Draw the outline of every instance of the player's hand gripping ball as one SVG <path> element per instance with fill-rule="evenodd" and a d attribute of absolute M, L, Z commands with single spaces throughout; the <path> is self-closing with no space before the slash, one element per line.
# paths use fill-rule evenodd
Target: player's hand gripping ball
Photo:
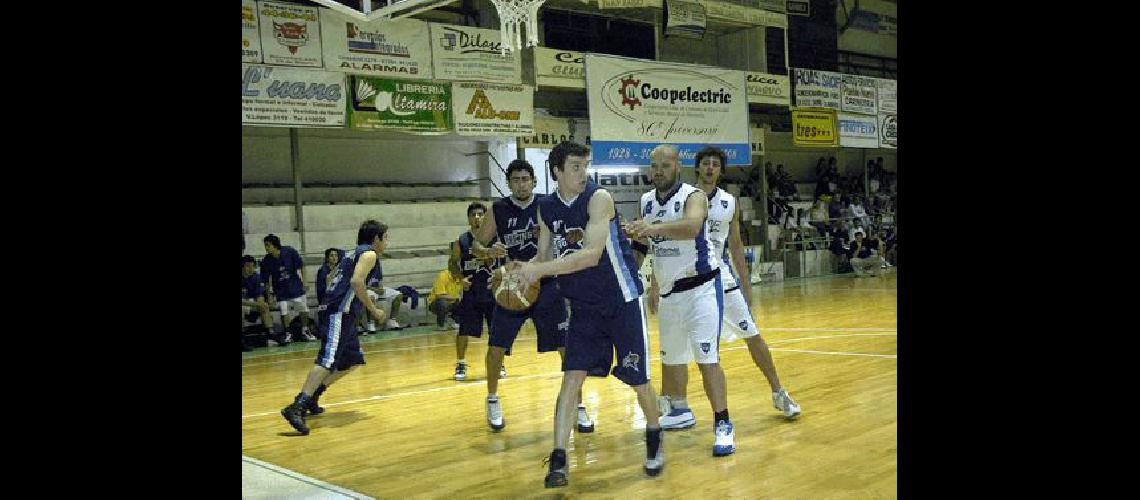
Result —
<path fill-rule="evenodd" d="M 525 290 L 521 289 L 519 276 L 507 271 L 507 266 L 501 266 L 493 272 L 490 284 L 496 303 L 506 309 L 514 311 L 523 311 L 533 306 L 536 302 L 539 295 L 541 284 L 537 281 L 533 283 Z"/>

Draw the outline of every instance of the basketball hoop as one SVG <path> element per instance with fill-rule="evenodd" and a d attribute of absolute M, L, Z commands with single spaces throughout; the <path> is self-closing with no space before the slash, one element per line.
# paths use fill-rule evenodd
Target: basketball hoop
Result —
<path fill-rule="evenodd" d="M 501 53 L 505 56 L 507 51 L 522 50 L 520 26 L 525 21 L 527 36 L 527 46 L 534 46 L 538 44 L 537 19 L 538 11 L 545 0 L 491 0 L 497 10 L 500 20 L 500 27 L 502 40 Z"/>

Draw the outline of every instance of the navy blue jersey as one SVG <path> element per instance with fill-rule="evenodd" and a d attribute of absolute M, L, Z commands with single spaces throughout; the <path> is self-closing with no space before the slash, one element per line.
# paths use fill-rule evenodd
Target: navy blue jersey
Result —
<path fill-rule="evenodd" d="M 530 261 L 536 254 L 538 237 L 540 233 L 537 220 L 537 196 L 532 196 L 533 201 L 524 208 L 519 208 L 518 201 L 508 196 L 496 201 L 492 206 L 492 213 L 496 226 L 498 239 L 507 247 L 508 257 L 512 260 Z"/>
<path fill-rule="evenodd" d="M 579 300 L 588 304 L 599 304 L 633 301 L 642 295 L 643 289 L 635 259 L 628 240 L 621 231 L 619 214 L 615 213 L 608 223 L 608 236 L 602 256 L 596 266 L 558 277 L 559 288 L 570 301 Z M 553 236 L 552 249 L 555 259 L 582 249 L 588 218 L 588 203 L 599 186 L 589 179 L 584 191 L 568 204 L 556 191 L 537 200 L 543 222 Z"/>
<path fill-rule="evenodd" d="M 256 300 L 264 295 L 265 289 L 263 284 L 258 274 L 254 273 L 247 277 L 243 277 L 242 282 L 243 299 L 252 300 Z"/>
<path fill-rule="evenodd" d="M 471 279 L 471 287 L 464 294 L 465 301 L 468 295 L 478 301 L 493 301 L 493 296 L 487 287 L 491 274 L 495 268 L 499 267 L 501 263 L 499 259 L 489 263 L 483 260 L 478 259 L 471 253 L 474 237 L 470 231 L 461 234 L 458 240 L 460 251 L 460 260 L 459 265 L 464 277 Z"/>
<path fill-rule="evenodd" d="M 334 273 L 328 279 L 328 284 L 325 291 L 325 299 L 320 303 L 324 306 L 331 312 L 338 312 L 355 315 L 360 312 L 363 304 L 355 294 L 355 290 L 351 287 L 351 281 L 359 256 L 365 252 L 371 250 L 371 245 L 364 244 L 358 246 L 353 250 L 345 254 Z M 379 257 L 377 263 L 367 277 L 366 282 L 372 279 L 379 270 Z"/>
<path fill-rule="evenodd" d="M 267 254 L 261 262 L 261 273 L 263 281 L 272 283 L 272 288 L 278 300 L 285 300 L 303 296 L 303 284 L 298 272 L 304 265 L 299 253 L 291 246 L 283 246 L 280 250 L 280 259 Z"/>

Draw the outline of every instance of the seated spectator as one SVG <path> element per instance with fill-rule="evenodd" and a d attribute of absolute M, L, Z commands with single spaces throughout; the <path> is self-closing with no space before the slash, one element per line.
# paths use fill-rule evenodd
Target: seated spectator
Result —
<path fill-rule="evenodd" d="M 844 199 L 836 194 L 833 194 L 832 199 L 827 206 L 828 214 L 828 218 L 832 220 L 839 220 L 844 218 L 844 211 L 846 204 Z"/>
<path fill-rule="evenodd" d="M 777 189 L 781 197 L 790 199 L 795 197 L 796 193 L 795 185 L 790 176 L 784 169 L 784 165 L 780 164 L 777 166 L 776 177 Z"/>
<path fill-rule="evenodd" d="M 404 297 L 396 288 L 386 287 L 383 282 L 383 273 L 380 261 L 376 263 L 379 269 L 373 278 L 367 282 L 368 294 L 380 309 L 388 313 L 383 330 L 399 330 L 405 328 L 395 320 Z M 377 327 L 373 318 L 369 315 L 366 322 L 362 316 L 361 320 L 357 323 L 367 328 L 360 335 L 376 333 Z"/>
<path fill-rule="evenodd" d="M 269 334 L 274 335 L 274 321 L 270 306 L 266 298 L 266 289 L 257 272 L 257 262 L 251 255 L 244 255 L 242 259 L 242 299 L 243 331 L 246 322 L 254 324 L 260 322 Z M 279 345 L 288 344 L 283 331 L 272 339 Z M 251 350 L 245 343 L 243 338 L 243 351 Z"/>
<path fill-rule="evenodd" d="M 874 250 L 868 245 L 864 237 L 864 231 L 857 231 L 855 234 L 855 240 L 852 244 L 853 250 L 853 257 L 850 258 L 850 262 L 857 277 L 861 277 L 869 273 L 872 277 L 876 276 L 875 269 L 880 266 L 880 261 Z"/>
<path fill-rule="evenodd" d="M 873 228 L 870 232 L 870 234 L 866 240 L 867 246 L 873 250 L 874 255 L 878 257 L 880 268 L 885 269 L 891 267 L 884 256 L 885 250 L 885 244 L 881 236 L 881 230 L 877 228 Z"/>
<path fill-rule="evenodd" d="M 897 244 L 895 231 L 891 230 L 886 232 L 884 239 L 885 255 L 888 267 L 897 266 Z"/>
<path fill-rule="evenodd" d="M 859 196 L 854 196 L 851 203 L 848 208 L 852 217 L 856 218 L 864 227 L 868 227 L 870 224 L 870 220 L 865 209 L 862 205 Z"/>
<path fill-rule="evenodd" d="M 428 297 L 428 309 L 436 315 L 438 331 L 445 331 L 455 328 L 456 324 L 450 316 L 455 305 L 459 300 L 463 292 L 471 286 L 471 278 L 456 277 L 448 268 L 438 273 Z"/>
<path fill-rule="evenodd" d="M 817 181 L 827 176 L 827 161 L 824 157 L 820 157 L 817 161 L 815 168 L 815 178 Z"/>
<path fill-rule="evenodd" d="M 328 277 L 331 271 L 336 269 L 340 261 L 343 257 L 343 250 L 335 248 L 329 248 L 324 252 L 325 260 L 318 271 L 315 285 L 317 298 L 319 304 L 324 305 L 326 291 L 328 284 Z"/>
<path fill-rule="evenodd" d="M 816 230 L 818 234 L 822 236 L 826 231 L 825 225 L 828 218 L 828 214 L 825 202 L 821 199 L 817 199 L 812 206 L 810 213 L 810 223 Z"/>
<path fill-rule="evenodd" d="M 848 233 L 845 227 L 845 222 L 841 220 L 836 220 L 831 223 L 827 230 L 826 236 L 829 240 L 829 248 L 834 255 L 838 258 L 839 268 L 841 271 L 845 265 L 848 264 L 848 260 L 851 255 L 848 243 L 849 239 Z"/>
<path fill-rule="evenodd" d="M 286 340 L 291 341 L 298 340 L 313 341 L 317 340 L 310 330 L 309 308 L 307 304 L 307 283 L 303 261 L 299 253 L 292 246 L 283 246 L 278 236 L 270 234 L 262 239 L 267 254 L 261 262 L 261 280 L 268 285 L 268 295 L 271 305 L 275 304 L 279 309 L 286 332 Z M 294 338 L 290 325 L 298 318 L 300 327 L 296 333 L 299 338 Z"/>

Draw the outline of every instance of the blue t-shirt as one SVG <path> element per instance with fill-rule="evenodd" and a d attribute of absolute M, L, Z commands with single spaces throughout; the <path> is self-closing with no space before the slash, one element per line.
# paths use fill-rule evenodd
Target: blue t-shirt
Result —
<path fill-rule="evenodd" d="M 597 265 L 586 269 L 557 277 L 559 288 L 567 298 L 591 305 L 601 305 L 635 300 L 643 294 L 643 288 L 629 240 L 621 231 L 619 214 L 615 212 L 614 217 L 610 219 L 608 226 L 609 233 L 603 253 Z M 537 200 L 542 220 L 553 236 L 552 250 L 556 259 L 582 249 L 581 243 L 584 238 L 588 220 L 588 204 L 599 186 L 589 179 L 584 190 L 568 205 L 556 191 Z"/>
<path fill-rule="evenodd" d="M 338 312 L 353 315 L 358 314 L 364 305 L 356 295 L 351 285 L 351 281 L 359 256 L 368 251 L 372 250 L 370 245 L 359 245 L 353 250 L 345 254 L 339 263 L 337 269 L 329 278 L 321 305 L 326 306 L 330 314 Z M 377 255 L 377 264 L 369 274 L 365 282 L 372 281 L 379 269 L 379 258 Z"/>
<path fill-rule="evenodd" d="M 537 218 L 538 196 L 525 208 L 521 208 L 517 205 L 517 201 L 508 196 L 496 201 L 492 206 L 492 210 L 496 225 L 498 240 L 504 243 L 507 248 L 508 257 L 512 260 L 530 261 L 536 254 L 538 237 L 540 233 Z"/>
<path fill-rule="evenodd" d="M 297 271 L 303 268 L 303 262 L 299 254 L 292 246 L 282 246 L 279 259 L 267 254 L 262 260 L 261 265 L 262 280 L 272 283 L 272 288 L 278 300 L 287 300 L 303 296 L 303 284 Z"/>
<path fill-rule="evenodd" d="M 260 277 L 257 273 L 254 273 L 249 276 L 242 279 L 242 295 L 243 299 L 251 300 L 255 300 L 264 295 L 265 289 Z"/>

